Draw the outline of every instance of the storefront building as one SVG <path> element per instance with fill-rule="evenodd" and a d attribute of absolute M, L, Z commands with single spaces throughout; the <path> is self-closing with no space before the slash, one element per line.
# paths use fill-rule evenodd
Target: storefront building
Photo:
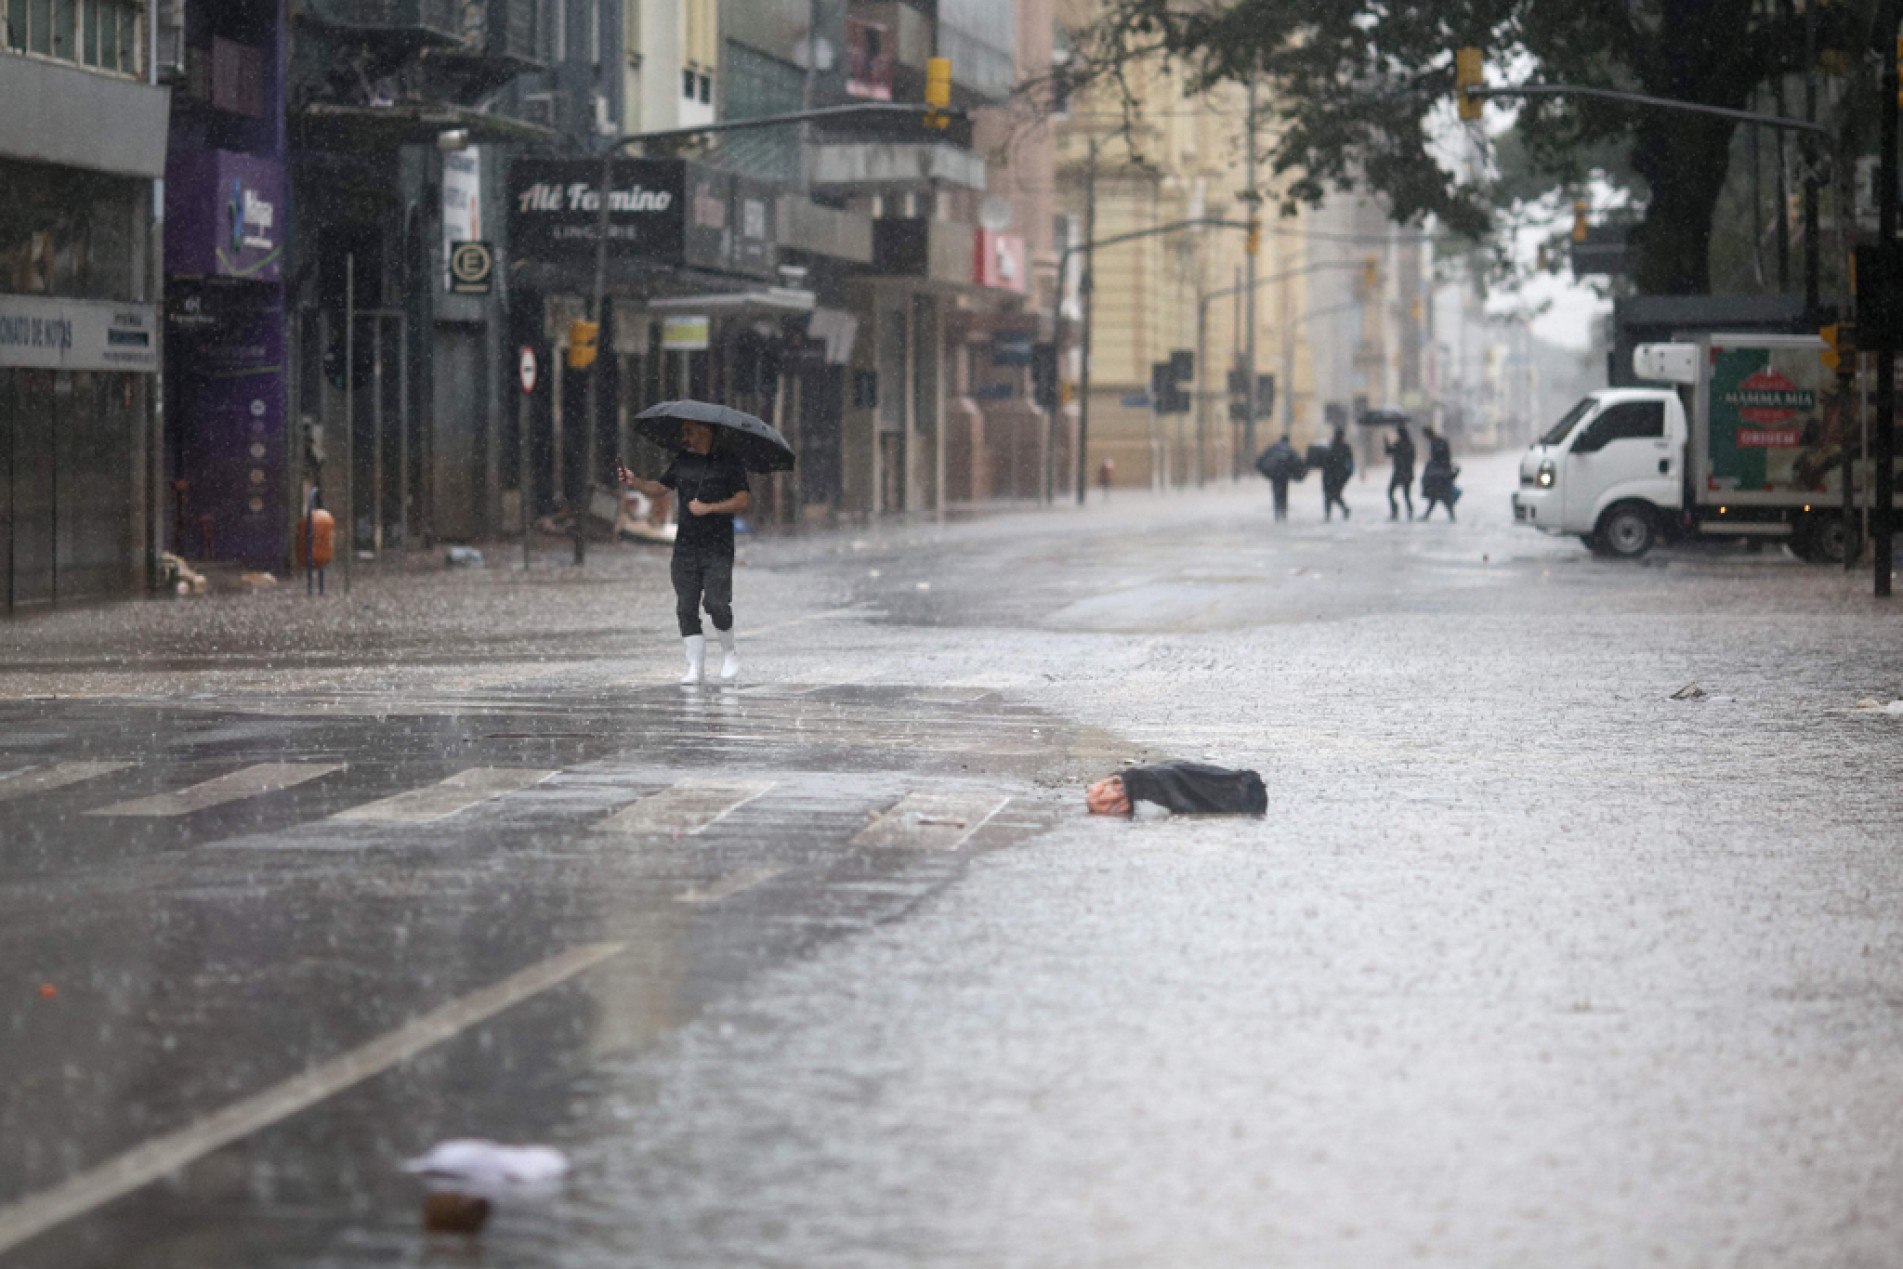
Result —
<path fill-rule="evenodd" d="M 153 183 L 165 168 L 167 93 L 145 82 L 138 6 L 97 3 L 30 8 L 27 21 L 8 23 L 0 59 L 0 165 L 0 399 L 0 607 L 11 614 L 66 601 L 137 594 L 146 585 L 153 549 L 155 375 L 159 368 L 159 326 L 153 253 Z"/>
<path fill-rule="evenodd" d="M 286 414 L 286 329 L 283 276 L 291 218 L 285 169 L 284 70 L 284 0 L 233 0 L 187 6 L 181 34 L 187 59 L 205 72 L 183 82 L 175 97 L 166 185 L 165 253 L 167 326 L 166 361 L 169 542 L 177 553 L 196 560 L 230 561 L 259 569 L 278 569 L 286 559 L 296 496 L 291 486 L 294 441 Z"/>

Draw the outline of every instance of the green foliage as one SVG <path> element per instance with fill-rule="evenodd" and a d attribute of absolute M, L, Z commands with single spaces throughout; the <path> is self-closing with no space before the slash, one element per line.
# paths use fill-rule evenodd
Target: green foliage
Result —
<path fill-rule="evenodd" d="M 1521 103 L 1510 149 L 1490 171 L 1456 170 L 1437 155 L 1453 99 L 1454 49 L 1468 44 L 1486 49 L 1491 79 L 1611 88 L 1737 109 L 1752 108 L 1757 91 L 1775 77 L 1801 71 L 1805 36 L 1800 7 L 1771 0 L 1450 0 L 1396 4 L 1388 0 L 1211 0 L 1105 0 L 1098 22 L 1072 36 L 1073 58 L 1066 72 L 1072 80 L 1122 86 L 1132 60 L 1163 55 L 1187 67 L 1199 86 L 1260 76 L 1267 159 L 1287 207 L 1318 203 L 1332 190 L 1362 187 L 1378 191 L 1403 223 L 1434 217 L 1453 232 L 1478 239 L 1500 227 L 1501 210 L 1598 175 L 1639 194 L 1647 211 L 1636 237 L 1641 291 L 1702 292 L 1710 281 L 1706 249 L 1716 203 L 1727 178 L 1735 123 L 1584 98 L 1536 98 Z M 1817 4 L 1819 50 L 1869 49 L 1871 0 Z"/>

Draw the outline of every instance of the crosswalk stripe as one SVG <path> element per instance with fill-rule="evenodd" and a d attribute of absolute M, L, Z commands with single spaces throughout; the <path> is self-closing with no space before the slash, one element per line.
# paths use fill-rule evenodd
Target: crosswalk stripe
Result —
<path fill-rule="evenodd" d="M 744 782 L 683 780 L 665 789 L 636 801 L 596 825 L 597 831 L 631 834 L 698 834 L 741 806 L 759 797 L 773 787 L 772 782 Z"/>
<path fill-rule="evenodd" d="M 692 905 L 705 905 L 715 903 L 783 875 L 788 869 L 776 867 L 759 867 L 740 871 L 719 879 L 705 887 L 691 889 L 676 896 L 676 902 Z"/>
<path fill-rule="evenodd" d="M 29 769 L 0 776 L 0 802 L 62 787 L 121 770 L 131 765 L 126 762 L 92 761 L 59 762 L 48 767 Z"/>
<path fill-rule="evenodd" d="M 342 811 L 331 817 L 336 820 L 367 822 L 421 824 L 441 820 L 469 808 L 541 782 L 556 774 L 556 770 L 479 767 L 462 771 L 436 783 Z"/>
<path fill-rule="evenodd" d="M 994 794 L 948 793 L 911 793 L 877 817 L 852 839 L 851 845 L 859 847 L 956 850 L 1011 800 Z"/>
<path fill-rule="evenodd" d="M 87 813 L 96 816 L 149 817 L 169 817 L 185 815 L 231 802 L 290 788 L 343 769 L 343 763 L 261 763 L 173 792 L 121 802 Z"/>

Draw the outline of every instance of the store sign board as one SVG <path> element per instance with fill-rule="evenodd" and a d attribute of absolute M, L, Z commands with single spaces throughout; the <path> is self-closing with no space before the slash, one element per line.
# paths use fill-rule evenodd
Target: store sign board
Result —
<path fill-rule="evenodd" d="M 1025 243 L 1022 236 L 977 229 L 974 256 L 974 281 L 980 286 L 1023 293 L 1027 290 L 1027 277 Z"/>
<path fill-rule="evenodd" d="M 158 306 L 149 304 L 66 299 L 0 294 L 0 368 L 151 372 L 157 369 Z"/>
<path fill-rule="evenodd" d="M 168 167 L 167 186 L 166 272 L 179 277 L 215 277 L 274 283 L 280 281 L 286 229 L 283 165 L 275 160 L 230 151 L 179 152 Z"/>
<path fill-rule="evenodd" d="M 626 159 L 616 162 L 608 202 L 608 242 L 611 262 L 627 259 L 773 278 L 777 262 L 773 187 L 763 183 L 680 159 Z M 512 165 L 510 191 L 511 242 L 515 259 L 592 270 L 600 221 L 600 161 L 588 159 L 522 159 Z"/>
<path fill-rule="evenodd" d="M 453 293 L 466 293 L 457 286 L 455 251 L 457 244 L 484 241 L 481 201 L 481 148 L 473 148 L 447 153 L 443 157 L 441 223 L 445 264 L 445 288 Z"/>
<path fill-rule="evenodd" d="M 683 316 L 664 316 L 662 323 L 662 350 L 667 351 L 704 351 L 710 346 L 711 322 L 708 316 Z"/>
<path fill-rule="evenodd" d="M 584 159 L 519 159 L 512 165 L 510 191 L 511 245 L 516 258 L 553 263 L 593 263 L 601 208 L 599 161 Z M 680 260 L 683 252 L 686 206 L 686 162 L 668 159 L 638 159 L 615 162 L 608 200 L 607 242 L 612 255 L 633 254 L 647 259 Z"/>

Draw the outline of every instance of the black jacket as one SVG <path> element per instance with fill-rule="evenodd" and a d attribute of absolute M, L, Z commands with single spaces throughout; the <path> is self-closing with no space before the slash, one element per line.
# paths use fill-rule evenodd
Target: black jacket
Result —
<path fill-rule="evenodd" d="M 1385 452 L 1392 460 L 1394 478 L 1411 481 L 1416 460 L 1416 449 L 1411 439 L 1406 433 L 1402 432 L 1385 446 Z"/>

